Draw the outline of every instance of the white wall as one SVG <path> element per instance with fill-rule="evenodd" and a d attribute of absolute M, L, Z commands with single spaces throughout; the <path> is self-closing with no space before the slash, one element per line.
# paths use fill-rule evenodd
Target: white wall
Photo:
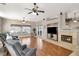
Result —
<path fill-rule="evenodd" d="M 67 26 L 65 22 L 66 14 L 64 12 L 63 14 L 59 16 L 59 29 L 58 33 L 59 31 L 58 38 L 59 38 L 58 43 L 59 45 L 66 48 L 71 50 L 75 50 L 76 47 L 78 43 L 77 44 L 78 39 L 77 41 L 78 37 L 76 36 L 78 36 L 76 28 L 78 25 L 79 27 L 78 23 L 72 23 L 68 25 Z M 61 41 L 61 35 L 68 35 L 72 36 L 72 43 L 69 43 Z"/>
<path fill-rule="evenodd" d="M 52 25 L 49 25 L 53 27 L 58 26 L 58 42 L 52 41 L 54 40 L 50 41 L 51 42 L 58 45 L 71 50 L 75 50 L 75 48 L 77 45 L 77 41 L 79 41 L 79 40 L 76 39 L 78 39 L 77 36 L 78 35 L 76 30 L 75 27 L 77 27 L 79 23 L 74 24 L 74 23 L 69 24 L 71 25 L 66 25 L 65 21 L 66 15 L 64 12 L 62 16 L 59 15 L 58 19 L 50 21 L 42 21 L 38 23 L 38 25 L 42 25 L 44 27 L 43 31 L 44 29 L 43 34 L 43 39 L 47 40 L 48 38 L 47 37 L 47 25 L 50 24 Z M 61 35 L 71 35 L 73 39 L 72 40 L 72 44 L 70 43 L 65 42 L 61 41 Z M 57 23 L 59 24 L 54 24 Z M 49 41 L 50 40 L 48 40 L 48 41 Z"/>
<path fill-rule="evenodd" d="M 77 43 L 79 46 L 79 28 L 77 28 Z"/>

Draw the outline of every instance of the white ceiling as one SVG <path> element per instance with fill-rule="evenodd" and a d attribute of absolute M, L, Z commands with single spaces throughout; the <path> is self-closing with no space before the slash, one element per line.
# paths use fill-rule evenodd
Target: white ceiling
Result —
<path fill-rule="evenodd" d="M 30 11 L 28 10 L 24 10 L 24 8 L 28 8 L 32 9 L 33 8 L 33 4 L 31 3 L 8 3 L 5 5 L 0 5 L 0 16 L 12 19 L 17 19 L 22 20 L 24 16 L 25 18 L 26 16 L 26 19 L 30 20 L 29 19 L 34 21 L 41 20 L 44 18 L 53 18 L 58 16 L 58 15 L 61 11 L 64 12 L 68 11 L 69 12 L 74 10 L 79 9 L 79 4 L 77 3 L 37 3 L 37 5 L 38 5 L 40 10 L 44 10 L 46 12 L 44 13 L 39 13 L 39 16 L 34 15 L 30 14 L 26 14 Z"/>

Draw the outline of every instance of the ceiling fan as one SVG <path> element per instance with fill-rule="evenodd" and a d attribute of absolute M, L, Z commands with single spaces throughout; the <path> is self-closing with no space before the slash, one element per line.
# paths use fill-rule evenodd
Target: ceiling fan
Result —
<path fill-rule="evenodd" d="M 36 3 L 32 4 L 35 6 L 31 9 L 27 8 L 25 8 L 25 10 L 29 10 L 31 11 L 27 14 L 36 13 L 34 14 L 39 15 L 39 11 L 41 13 L 45 13 L 45 11 L 39 10 L 39 8 Z"/>

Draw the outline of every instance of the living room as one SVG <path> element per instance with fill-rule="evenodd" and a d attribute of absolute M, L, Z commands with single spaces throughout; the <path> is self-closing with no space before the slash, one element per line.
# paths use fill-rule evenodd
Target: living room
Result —
<path fill-rule="evenodd" d="M 4 51 L 1 50 L 1 51 L 0 55 L 11 56 L 77 56 L 79 55 L 78 51 L 79 47 L 79 41 L 78 37 L 79 33 L 79 21 L 78 23 L 79 19 L 78 21 L 79 15 L 79 9 L 78 5 L 79 5 L 78 3 L 0 3 L 1 4 L 0 7 L 0 37 L 4 36 L 3 33 L 6 33 L 7 34 L 5 40 L 4 38 L 4 42 L 2 38 L 0 38 L 0 39 L 3 44 L 1 45 L 0 43 L 0 46 L 5 47 L 6 50 Z M 14 49 L 19 50 L 18 46 L 16 45 L 14 41 L 15 41 L 20 43 L 18 44 L 23 46 L 22 49 L 26 50 L 22 52 L 19 52 L 14 51 L 16 50 Z M 13 47 L 15 46 L 15 49 L 11 46 L 8 45 L 11 45 L 14 44 Z M 23 53 L 27 50 L 30 52 Z M 6 51 L 6 53 L 5 54 L 1 54 L 4 53 L 4 52 Z M 6 43 L 9 42 L 9 44 Z M 24 54 L 19 54 L 22 53 Z M 28 49 L 26 49 L 27 47 Z"/>

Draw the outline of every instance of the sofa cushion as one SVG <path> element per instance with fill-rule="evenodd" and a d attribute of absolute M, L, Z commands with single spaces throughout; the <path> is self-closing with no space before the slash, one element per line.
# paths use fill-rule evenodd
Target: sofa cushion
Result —
<path fill-rule="evenodd" d="M 18 52 L 20 56 L 21 54 L 22 56 L 22 53 L 21 44 L 18 42 L 17 41 L 14 45 L 14 46 Z"/>
<path fill-rule="evenodd" d="M 14 45 L 16 49 L 19 53 L 19 55 L 23 56 L 26 55 L 22 52 L 25 48 L 26 50 L 27 45 L 22 45 L 18 42 L 17 41 Z"/>
<path fill-rule="evenodd" d="M 19 36 L 12 36 L 13 40 L 19 40 L 18 37 Z"/>
<path fill-rule="evenodd" d="M 23 50 L 22 49 L 22 53 L 26 54 L 30 49 L 28 48 Z"/>
<path fill-rule="evenodd" d="M 14 45 L 12 46 L 17 56 L 21 56 Z"/>
<path fill-rule="evenodd" d="M 27 48 L 23 50 L 22 53 L 26 55 L 24 56 L 31 56 L 36 55 L 36 48 Z"/>
<path fill-rule="evenodd" d="M 27 45 L 22 45 L 21 49 L 23 50 L 27 48 Z"/>
<path fill-rule="evenodd" d="M 6 41 L 6 33 L 0 33 L 0 37 L 4 40 L 2 41 Z"/>

